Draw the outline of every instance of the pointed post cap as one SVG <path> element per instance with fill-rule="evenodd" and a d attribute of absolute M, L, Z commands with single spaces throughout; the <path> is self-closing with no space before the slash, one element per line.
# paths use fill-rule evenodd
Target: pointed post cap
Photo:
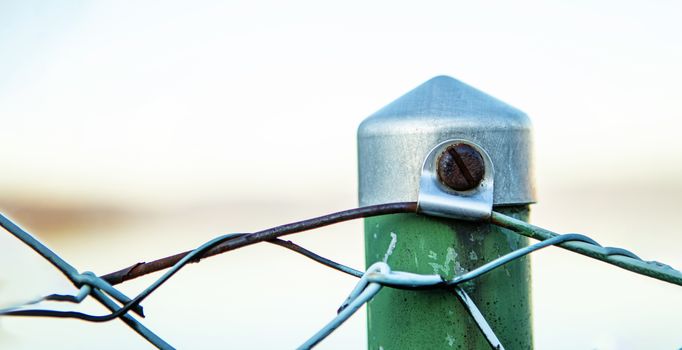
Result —
<path fill-rule="evenodd" d="M 436 76 L 381 109 L 363 121 L 358 130 L 359 171 L 360 179 L 360 205 L 367 205 L 400 201 L 417 201 L 420 172 L 425 157 L 432 148 L 442 142 L 451 139 L 465 139 L 480 145 L 490 155 L 495 171 L 494 205 L 517 205 L 535 203 L 531 146 L 531 123 L 525 113 L 485 93 L 448 76 Z"/>

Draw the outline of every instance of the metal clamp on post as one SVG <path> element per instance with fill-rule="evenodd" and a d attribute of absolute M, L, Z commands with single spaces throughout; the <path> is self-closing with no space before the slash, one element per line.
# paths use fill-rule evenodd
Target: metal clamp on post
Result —
<path fill-rule="evenodd" d="M 423 164 L 418 197 L 419 211 L 427 214 L 444 217 L 475 221 L 487 219 L 491 216 L 493 204 L 494 178 L 494 169 L 490 157 L 484 149 L 473 142 L 461 139 L 453 139 L 441 143 L 434 147 L 428 154 Z"/>

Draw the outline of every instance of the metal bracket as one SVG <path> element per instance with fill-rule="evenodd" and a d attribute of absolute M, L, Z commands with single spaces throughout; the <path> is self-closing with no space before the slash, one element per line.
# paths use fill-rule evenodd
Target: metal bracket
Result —
<path fill-rule="evenodd" d="M 494 182 L 494 169 L 490 157 L 484 149 L 471 141 L 460 139 L 452 139 L 443 142 L 434 147 L 428 154 L 423 164 L 420 182 L 418 201 L 419 212 L 427 214 L 444 217 L 475 221 L 488 219 L 492 214 Z M 439 160 L 450 146 L 454 146 L 460 144 L 469 145 L 483 158 L 484 172 L 479 184 L 469 190 L 456 190 L 448 186 L 440 179 L 438 174 Z"/>

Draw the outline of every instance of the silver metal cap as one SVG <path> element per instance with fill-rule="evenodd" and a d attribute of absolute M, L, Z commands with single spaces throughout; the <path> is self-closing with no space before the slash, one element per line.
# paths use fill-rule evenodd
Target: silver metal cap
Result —
<path fill-rule="evenodd" d="M 445 76 L 438 76 L 426 82 L 375 113 L 363 121 L 358 129 L 359 181 L 360 205 L 368 205 L 391 202 L 416 201 L 418 197 L 420 176 L 425 157 L 434 146 L 449 139 L 466 139 L 479 145 L 490 155 L 494 168 L 494 205 L 510 205 L 527 204 L 535 202 L 531 145 L 531 123 L 527 116 L 519 110 L 453 78 Z"/>

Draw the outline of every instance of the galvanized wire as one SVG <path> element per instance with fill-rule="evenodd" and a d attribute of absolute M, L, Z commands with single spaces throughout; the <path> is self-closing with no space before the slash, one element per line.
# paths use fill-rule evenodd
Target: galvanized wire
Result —
<path fill-rule="evenodd" d="M 569 242 L 558 245 L 563 248 L 622 268 L 630 271 L 636 273 L 681 286 L 682 286 L 682 273 L 668 265 L 655 261 L 644 261 L 632 252 L 621 248 L 607 247 L 603 247 L 595 242 L 591 243 L 587 242 Z M 553 232 L 513 218 L 497 212 L 492 212 L 491 222 L 496 225 L 509 229 L 521 235 L 539 240 L 546 240 L 558 235 Z"/>
<path fill-rule="evenodd" d="M 75 295 L 51 295 L 11 308 L 0 310 L 0 315 L 76 318 L 92 322 L 103 322 L 119 318 L 155 346 L 161 349 L 172 349 L 171 345 L 146 328 L 127 312 L 132 311 L 144 317 L 140 303 L 187 264 L 207 257 L 261 242 L 268 242 L 291 250 L 338 271 L 360 278 L 359 282 L 338 311 L 338 315 L 328 324 L 300 347 L 306 349 L 316 345 L 337 328 L 363 305 L 370 300 L 384 287 L 419 290 L 439 288 L 452 290 L 474 320 L 492 348 L 501 349 L 502 345 L 472 300 L 458 285 L 476 278 L 514 260 L 538 250 L 554 245 L 651 277 L 682 286 L 682 273 L 665 264 L 643 260 L 633 253 L 621 248 L 603 247 L 589 237 L 578 234 L 558 234 L 496 212 L 492 213 L 491 223 L 528 237 L 540 240 L 540 242 L 516 250 L 447 281 L 439 275 L 426 275 L 393 270 L 385 263 L 376 263 L 363 272 L 333 261 L 288 241 L 280 240 L 281 236 L 358 218 L 390 214 L 417 212 L 416 202 L 393 203 L 353 209 L 276 227 L 249 234 L 240 233 L 223 235 L 209 241 L 195 249 L 146 263 L 138 263 L 124 269 L 99 277 L 91 272 L 80 273 L 62 258 L 6 217 L 0 214 L 0 225 L 46 259 L 69 279 L 80 291 Z M 112 312 L 105 315 L 92 315 L 74 311 L 60 311 L 45 309 L 27 309 L 23 307 L 46 301 L 57 301 L 79 303 L 88 296 L 92 296 Z M 171 268 L 131 300 L 112 285 L 167 268 Z"/>
<path fill-rule="evenodd" d="M 83 283 L 87 282 L 87 276 L 81 274 L 72 266 L 46 246 L 5 216 L 0 213 L 0 225 L 13 235 L 39 254 L 61 272 L 78 288 L 82 287 Z M 139 322 L 133 317 L 127 313 L 121 315 L 121 320 L 127 325 L 159 349 L 173 349 L 173 347 Z M 93 288 L 90 295 L 104 306 L 113 312 L 121 308 L 110 297 L 119 297 L 123 294 L 117 292 L 113 295 L 109 295 L 97 288 Z M 118 301 L 124 303 L 128 301 L 128 297 Z M 141 309 L 133 309 L 142 315 Z M 115 288 L 104 288 L 110 292 Z M 106 286 L 105 282 L 99 286 Z"/>

